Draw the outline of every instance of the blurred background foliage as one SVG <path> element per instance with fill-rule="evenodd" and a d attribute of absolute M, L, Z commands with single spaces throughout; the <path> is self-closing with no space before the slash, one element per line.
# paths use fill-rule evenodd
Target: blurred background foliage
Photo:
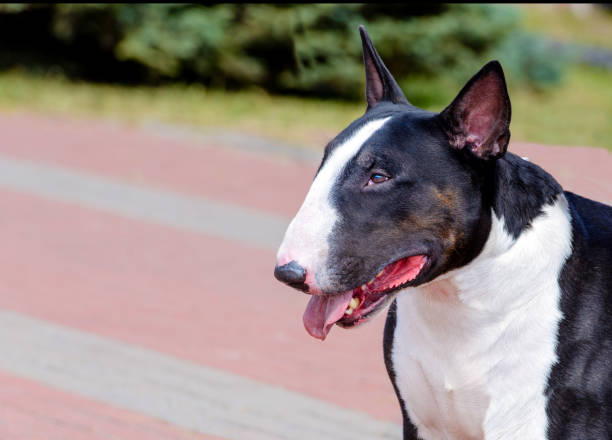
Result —
<path fill-rule="evenodd" d="M 538 97 L 562 86 L 567 77 L 573 78 L 577 71 L 571 67 L 580 58 L 570 23 L 560 27 L 546 23 L 545 14 L 525 20 L 525 10 L 512 5 L 403 3 L 399 4 L 311 4 L 289 5 L 241 4 L 199 5 L 171 4 L 76 4 L 36 5 L 20 4 L 0 5 L 0 71 L 82 81 L 157 88 L 168 86 L 175 91 L 177 85 L 199 90 L 297 96 L 351 102 L 362 101 L 364 82 L 358 24 L 365 24 L 378 50 L 411 102 L 421 107 L 438 109 L 454 97 L 460 86 L 489 59 L 501 60 L 511 88 Z M 555 39 L 537 32 L 543 28 L 550 28 Z M 4 79 L 6 84 L 17 80 L 12 76 Z M 601 81 L 594 72 L 595 82 Z"/>
<path fill-rule="evenodd" d="M 416 105 L 425 105 L 438 99 L 435 87 L 422 87 L 433 77 L 442 80 L 463 78 L 488 59 L 499 58 L 510 72 L 509 77 L 535 88 L 544 88 L 559 82 L 563 68 L 562 58 L 542 39 L 528 34 L 519 27 L 520 15 L 517 9 L 503 5 L 423 4 L 325 4 L 279 5 L 228 4 L 207 6 L 173 4 L 71 5 L 8 5 L 3 8 L 3 41 L 13 41 L 17 53 L 25 51 L 27 68 L 49 69 L 49 62 L 67 76 L 99 81 L 114 81 L 154 83 L 173 81 L 199 82 L 207 86 L 232 90 L 257 86 L 269 92 L 355 99 L 362 98 L 363 75 L 360 40 L 356 36 L 357 25 L 367 24 L 381 55 Z M 17 37 L 25 26 L 38 33 L 38 37 L 29 33 L 20 41 Z M 4 56 L 3 65 L 11 64 L 11 60 Z M 33 52 L 45 54 L 37 60 Z"/>

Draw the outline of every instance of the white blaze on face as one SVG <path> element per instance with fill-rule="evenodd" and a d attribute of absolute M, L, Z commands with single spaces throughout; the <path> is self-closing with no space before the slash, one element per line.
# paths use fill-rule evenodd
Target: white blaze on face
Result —
<path fill-rule="evenodd" d="M 349 138 L 343 143 L 334 149 L 317 175 L 300 209 L 288 228 L 277 255 L 277 264 L 281 266 L 291 261 L 297 261 L 307 272 L 306 282 L 311 288 L 311 293 L 318 293 L 317 286 L 324 285 L 326 280 L 325 267 L 328 251 L 328 238 L 337 220 L 337 213 L 330 201 L 330 194 L 341 173 L 345 166 L 358 152 L 363 144 L 391 118 L 387 117 L 369 122 L 360 128 Z"/>

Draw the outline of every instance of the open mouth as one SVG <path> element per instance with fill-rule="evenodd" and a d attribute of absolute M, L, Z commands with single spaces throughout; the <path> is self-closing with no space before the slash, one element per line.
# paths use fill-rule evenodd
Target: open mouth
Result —
<path fill-rule="evenodd" d="M 343 327 L 352 327 L 367 321 L 385 306 L 392 297 L 391 293 L 403 287 L 408 283 L 416 279 L 425 266 L 428 260 L 427 255 L 416 255 L 403 258 L 394 262 L 387 266 L 368 282 L 352 290 L 338 294 L 328 295 L 313 295 L 308 304 L 303 317 L 304 326 L 310 335 L 323 341 L 333 325 L 337 324 Z"/>

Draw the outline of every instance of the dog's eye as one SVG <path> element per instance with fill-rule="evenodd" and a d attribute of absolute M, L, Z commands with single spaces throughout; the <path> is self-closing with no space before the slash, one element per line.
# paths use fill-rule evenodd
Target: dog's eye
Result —
<path fill-rule="evenodd" d="M 383 182 L 389 179 L 389 177 L 379 173 L 375 173 L 373 174 L 372 174 L 368 182 L 368 185 L 378 184 Z"/>

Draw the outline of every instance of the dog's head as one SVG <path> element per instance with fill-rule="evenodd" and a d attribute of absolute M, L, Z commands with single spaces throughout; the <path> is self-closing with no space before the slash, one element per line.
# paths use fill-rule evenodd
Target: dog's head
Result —
<path fill-rule="evenodd" d="M 495 61 L 488 63 L 469 81 L 450 105 L 440 113 L 424 111 L 410 104 L 380 58 L 364 28 L 360 27 L 366 76 L 367 111 L 327 145 L 322 162 L 301 208 L 289 226 L 277 256 L 276 277 L 287 284 L 313 295 L 304 314 L 304 323 L 311 336 L 324 339 L 334 322 L 348 328 L 367 320 L 391 301 L 399 290 L 427 282 L 452 269 L 466 264 L 480 252 L 490 230 L 491 176 L 494 160 L 504 155 L 509 141 L 510 103 L 501 66 Z"/>

